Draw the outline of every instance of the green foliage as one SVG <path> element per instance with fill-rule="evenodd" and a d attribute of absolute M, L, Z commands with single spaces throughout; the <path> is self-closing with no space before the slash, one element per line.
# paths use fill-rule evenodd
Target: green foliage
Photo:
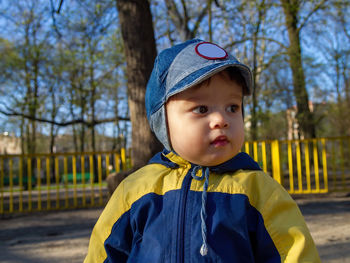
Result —
<path fill-rule="evenodd" d="M 52 138 L 56 138 L 60 128 L 62 133 L 71 130 L 76 134 L 75 145 L 80 148 L 90 149 L 96 147 L 85 140 L 86 130 L 96 129 L 98 123 L 107 123 L 119 118 L 118 114 L 127 119 L 127 113 L 116 110 L 125 102 L 124 89 L 118 88 L 125 83 L 121 80 L 123 72 L 122 67 L 124 61 L 119 30 L 115 21 L 116 17 L 115 2 L 105 0 L 98 3 L 91 1 L 71 1 L 70 5 L 64 5 L 60 15 L 51 14 L 49 1 L 18 1 L 12 4 L 5 2 L 0 6 L 1 20 L 3 27 L 0 36 L 0 50 L 3 55 L 0 64 L 2 75 L 0 81 L 0 101 L 2 113 L 10 117 L 22 119 L 23 127 L 20 135 L 25 138 L 27 149 L 35 152 L 38 136 L 34 134 L 38 132 L 48 135 L 49 129 Z M 69 121 L 76 125 L 66 125 Z M 7 34 L 7 32 L 18 32 L 15 34 Z M 10 18 L 10 14 L 17 19 Z M 18 134 L 18 128 L 14 131 Z"/>

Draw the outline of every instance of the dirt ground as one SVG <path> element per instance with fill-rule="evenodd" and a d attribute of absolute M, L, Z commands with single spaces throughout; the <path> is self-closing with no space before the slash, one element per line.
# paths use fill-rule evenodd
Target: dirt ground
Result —
<path fill-rule="evenodd" d="M 82 262 L 87 251 L 89 237 L 94 224 L 102 210 L 98 208 L 75 211 L 65 211 L 24 215 L 0 219 L 0 262 L 7 263 L 40 263 L 49 262 L 53 263 L 60 262 Z M 318 249 L 322 262 L 339 263 L 350 263 L 350 197 L 343 195 L 326 195 L 328 196 L 295 197 L 304 215 Z"/>

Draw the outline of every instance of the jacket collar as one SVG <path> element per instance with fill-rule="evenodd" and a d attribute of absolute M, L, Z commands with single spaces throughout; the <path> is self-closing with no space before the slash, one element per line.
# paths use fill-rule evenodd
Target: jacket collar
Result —
<path fill-rule="evenodd" d="M 247 154 L 242 151 L 235 156 L 231 159 L 223 163 L 216 166 L 209 167 L 210 171 L 220 174 L 230 172 L 234 172 L 238 170 L 261 170 L 258 164 Z M 172 151 L 164 150 L 156 154 L 149 162 L 149 164 L 158 163 L 156 164 L 161 164 L 169 168 L 175 169 L 181 166 L 184 167 L 190 167 L 194 165 L 192 164 L 181 157 Z"/>

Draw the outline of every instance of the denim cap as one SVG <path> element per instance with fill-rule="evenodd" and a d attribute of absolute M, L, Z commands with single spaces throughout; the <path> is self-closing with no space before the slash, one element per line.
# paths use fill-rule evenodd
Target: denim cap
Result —
<path fill-rule="evenodd" d="M 233 56 L 229 54 L 223 49 L 215 44 L 210 43 L 199 39 L 193 39 L 164 50 L 157 56 L 146 90 L 145 103 L 147 116 L 151 129 L 155 134 L 159 140 L 167 150 L 172 150 L 168 134 L 165 107 L 165 104 L 170 97 L 202 82 L 217 73 L 229 67 L 235 67 L 239 69 L 245 81 L 246 86 L 243 91 L 243 95 L 250 95 L 252 90 L 252 75 L 249 67 L 241 63 Z"/>

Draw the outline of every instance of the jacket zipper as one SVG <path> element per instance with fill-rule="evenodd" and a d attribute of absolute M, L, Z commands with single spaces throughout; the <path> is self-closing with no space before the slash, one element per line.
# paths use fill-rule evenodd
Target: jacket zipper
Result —
<path fill-rule="evenodd" d="M 181 189 L 181 191 L 180 210 L 179 221 L 178 244 L 178 259 L 177 263 L 181 263 L 184 262 L 184 246 L 185 226 L 186 207 L 187 201 L 187 197 L 190 187 L 192 179 L 191 173 L 193 168 L 192 166 L 184 178 Z"/>

